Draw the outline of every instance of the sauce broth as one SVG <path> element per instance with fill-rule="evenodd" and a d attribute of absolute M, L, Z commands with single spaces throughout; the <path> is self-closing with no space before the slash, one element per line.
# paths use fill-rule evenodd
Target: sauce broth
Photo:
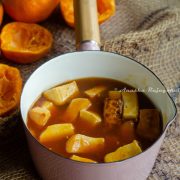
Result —
<path fill-rule="evenodd" d="M 75 134 L 81 134 L 86 135 L 92 137 L 103 137 L 105 140 L 105 147 L 100 151 L 92 155 L 91 153 L 81 154 L 82 157 L 88 158 L 94 160 L 98 162 L 104 162 L 104 157 L 106 154 L 114 151 L 121 146 L 125 145 L 132 142 L 132 139 L 129 143 L 129 139 L 125 139 L 119 134 L 119 129 L 122 123 L 117 124 L 117 125 L 111 128 L 105 126 L 103 122 L 103 112 L 104 100 L 108 95 L 108 91 L 113 90 L 124 90 L 122 89 L 134 90 L 134 88 L 122 82 L 110 79 L 100 78 L 86 78 L 80 79 L 75 80 L 79 89 L 80 93 L 77 97 L 88 98 L 84 91 L 93 87 L 101 85 L 108 88 L 98 96 L 89 100 L 93 103 L 89 109 L 87 109 L 98 114 L 99 114 L 102 119 L 102 123 L 94 128 L 90 127 L 85 123 L 78 117 L 75 122 L 72 123 L 75 129 Z M 39 141 L 39 137 L 42 132 L 50 125 L 64 123 L 62 116 L 64 113 L 69 103 L 61 106 L 55 106 L 51 112 L 51 116 L 46 125 L 42 128 L 38 128 L 28 116 L 27 124 L 30 131 L 35 138 Z M 69 137 L 61 140 L 57 142 L 47 143 L 42 144 L 52 151 L 62 156 L 69 158 L 73 155 L 66 152 L 66 147 L 65 149 L 66 142 Z M 146 95 L 139 91 L 137 94 L 138 95 L 139 109 L 156 109 L 155 105 L 151 101 Z M 154 141 L 149 141 L 137 135 L 135 130 L 134 138 L 139 142 L 142 149 L 142 151 L 152 145 Z M 44 101 L 47 99 L 41 95 L 41 97 L 36 101 L 32 107 L 41 106 Z M 135 128 L 136 130 L 137 123 L 135 123 Z M 161 122 L 161 128 L 162 126 L 162 120 Z M 162 132 L 162 127 L 160 131 Z M 65 84 L 68 82 L 64 83 Z"/>

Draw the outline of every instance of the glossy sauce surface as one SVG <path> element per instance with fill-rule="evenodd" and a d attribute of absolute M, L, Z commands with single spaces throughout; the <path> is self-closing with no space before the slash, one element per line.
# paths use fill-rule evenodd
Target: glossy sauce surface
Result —
<path fill-rule="evenodd" d="M 136 135 L 135 131 L 137 124 L 134 124 L 134 133 L 129 135 L 123 135 L 119 132 L 122 125 L 121 121 L 120 123 L 111 129 L 105 126 L 103 122 L 101 124 L 94 128 L 90 127 L 86 124 L 81 121 L 79 116 L 73 124 L 75 128 L 75 134 L 81 134 L 93 137 L 105 137 L 105 146 L 103 150 L 99 152 L 93 154 L 81 154 L 82 157 L 89 158 L 98 162 L 103 162 L 104 157 L 106 154 L 114 151 L 121 146 L 130 143 L 135 139 L 138 141 L 143 151 L 144 150 L 154 143 L 149 141 L 148 141 Z M 75 80 L 79 88 L 80 92 L 78 97 L 88 98 L 84 91 L 93 87 L 101 85 L 108 87 L 101 95 L 89 100 L 92 102 L 92 106 L 88 110 L 95 112 L 100 115 L 103 121 L 103 112 L 104 100 L 108 95 L 108 91 L 113 90 L 121 90 L 125 88 L 130 90 L 134 90 L 131 86 L 115 80 L 110 79 L 98 78 L 87 78 L 83 79 L 79 79 Z M 68 104 L 61 106 L 55 106 L 51 112 L 51 116 L 48 122 L 44 127 L 40 129 L 34 124 L 30 118 L 28 118 L 28 127 L 34 137 L 38 140 L 40 135 L 49 125 L 63 123 L 62 117 L 68 105 Z M 45 146 L 56 153 L 69 158 L 72 154 L 67 153 L 65 147 L 66 142 L 69 137 L 60 141 L 51 143 L 43 144 Z M 156 108 L 150 100 L 142 92 L 138 92 L 139 109 L 149 109 Z M 41 106 L 46 99 L 42 96 L 34 103 L 33 107 L 37 106 Z"/>

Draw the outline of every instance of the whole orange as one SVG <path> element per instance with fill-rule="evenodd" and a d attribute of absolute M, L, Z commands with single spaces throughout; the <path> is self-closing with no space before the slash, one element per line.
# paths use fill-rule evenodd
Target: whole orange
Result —
<path fill-rule="evenodd" d="M 59 0 L 2 0 L 4 7 L 4 8 L 8 15 L 12 17 L 14 20 L 24 22 L 30 23 L 34 23 L 42 21 L 46 19 L 52 12 L 55 9 L 59 2 Z"/>

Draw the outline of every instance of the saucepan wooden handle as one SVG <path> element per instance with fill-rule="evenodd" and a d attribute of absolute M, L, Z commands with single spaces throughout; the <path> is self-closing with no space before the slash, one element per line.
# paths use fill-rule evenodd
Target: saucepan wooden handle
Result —
<path fill-rule="evenodd" d="M 77 49 L 80 50 L 99 50 L 100 42 L 100 37 L 98 20 L 97 7 L 97 0 L 74 0 L 74 7 L 75 21 L 76 41 Z"/>

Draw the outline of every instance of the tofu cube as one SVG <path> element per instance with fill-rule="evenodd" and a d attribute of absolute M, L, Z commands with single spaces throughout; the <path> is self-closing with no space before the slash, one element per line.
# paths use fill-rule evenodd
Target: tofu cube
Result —
<path fill-rule="evenodd" d="M 98 163 L 96 161 L 86 158 L 81 157 L 76 155 L 73 155 L 69 158 L 76 161 L 85 162 Z"/>
<path fill-rule="evenodd" d="M 138 97 L 136 92 L 122 92 L 122 96 L 124 104 L 123 111 L 123 118 L 126 119 L 134 119 L 132 120 L 137 121 L 138 115 Z"/>
<path fill-rule="evenodd" d="M 105 162 L 111 162 L 120 161 L 134 156 L 142 152 L 142 151 L 136 140 L 135 140 L 131 143 L 118 148 L 117 150 L 111 153 L 107 154 L 106 155 L 104 159 Z"/>
<path fill-rule="evenodd" d="M 109 98 L 114 99 L 120 99 L 122 96 L 122 92 L 118 91 L 110 91 L 108 92 Z"/>
<path fill-rule="evenodd" d="M 87 124 L 88 125 L 92 127 L 94 127 L 100 124 L 102 120 L 100 116 L 97 114 L 93 112 L 85 110 L 81 110 L 80 112 L 80 116 L 81 120 Z"/>
<path fill-rule="evenodd" d="M 139 122 L 137 128 L 137 133 L 139 136 L 151 141 L 157 139 L 160 134 L 161 129 L 160 124 L 160 114 L 158 110 L 154 109 L 143 109 L 141 110 L 140 111 L 140 115 Z"/>
<path fill-rule="evenodd" d="M 75 120 L 78 116 L 80 111 L 83 110 L 88 109 L 91 105 L 91 101 L 90 103 L 89 99 L 85 98 L 77 98 L 73 99 L 67 108 L 63 116 L 63 121 L 67 122 L 71 122 L 75 121 Z"/>
<path fill-rule="evenodd" d="M 56 124 L 48 126 L 41 134 L 39 138 L 40 142 L 43 143 L 55 142 L 65 138 L 67 138 L 72 135 L 74 134 L 74 126 L 70 123 L 66 123 L 62 124 Z"/>
<path fill-rule="evenodd" d="M 35 124 L 40 128 L 44 127 L 47 123 L 51 116 L 51 114 L 49 110 L 43 107 L 35 107 L 31 109 L 30 108 L 29 115 L 30 119 L 32 120 L 34 124 Z"/>
<path fill-rule="evenodd" d="M 90 89 L 85 91 L 85 93 L 88 97 L 93 98 L 100 95 L 101 93 L 107 89 L 107 87 L 103 86 L 98 86 L 94 87 Z"/>
<path fill-rule="evenodd" d="M 104 138 L 95 138 L 87 136 L 80 134 L 76 134 L 71 137 L 70 137 L 66 143 L 66 151 L 69 153 L 79 153 L 77 154 L 82 153 L 82 154 L 86 153 L 91 153 L 91 154 L 101 151 L 104 147 L 105 142 Z"/>
<path fill-rule="evenodd" d="M 78 95 L 79 91 L 78 87 L 75 81 L 72 82 L 64 85 L 63 85 L 50 89 L 44 92 L 43 95 L 46 99 L 52 102 L 56 105 L 63 105 L 68 102 L 72 99 L 74 98 Z"/>
<path fill-rule="evenodd" d="M 123 102 L 121 98 L 117 99 L 106 98 L 104 102 L 104 113 L 103 111 L 104 119 L 105 123 L 110 126 L 117 124 L 122 120 L 123 106 Z"/>

